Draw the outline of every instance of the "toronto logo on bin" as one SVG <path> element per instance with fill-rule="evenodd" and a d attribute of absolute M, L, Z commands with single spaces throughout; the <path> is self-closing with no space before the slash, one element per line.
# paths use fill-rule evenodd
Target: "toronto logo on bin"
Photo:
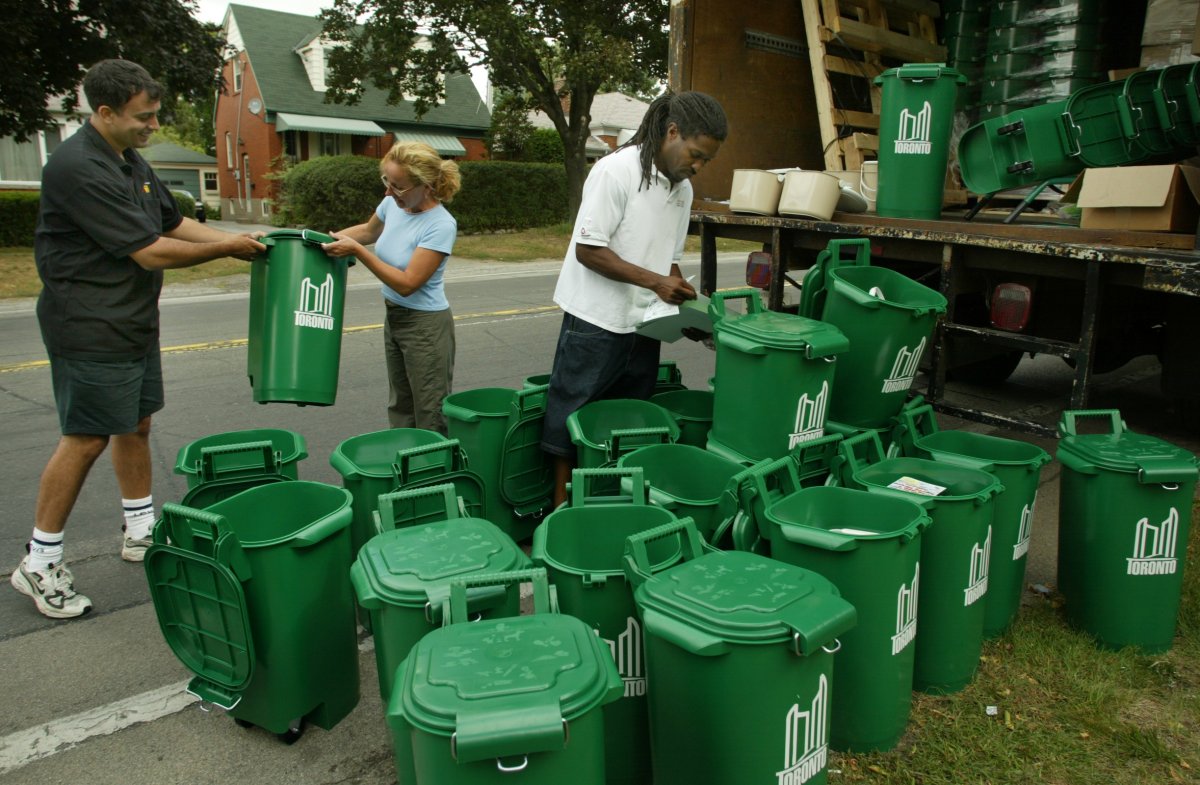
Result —
<path fill-rule="evenodd" d="M 1136 527 L 1132 558 L 1127 558 L 1127 574 L 1132 576 L 1173 575 L 1177 570 L 1176 550 L 1179 527 L 1179 513 L 1175 507 L 1171 507 L 1168 516 L 1157 526 L 1150 524 L 1149 518 L 1145 517 L 1139 520 Z"/>
<path fill-rule="evenodd" d="M 892 639 L 892 652 L 893 656 L 897 655 L 907 647 L 915 638 L 917 621 L 919 567 L 919 561 L 916 566 L 911 584 L 901 584 L 897 594 L 896 632 Z"/>
<path fill-rule="evenodd" d="M 788 449 L 793 448 L 800 444 L 815 440 L 823 436 L 828 402 L 829 386 L 828 382 L 822 382 L 821 391 L 814 397 L 810 397 L 807 392 L 799 398 L 797 406 L 793 433 L 789 437 Z"/>
<path fill-rule="evenodd" d="M 932 110 L 930 103 L 926 100 L 922 109 L 914 115 L 906 108 L 902 109 L 899 119 L 898 136 L 894 143 L 894 153 L 899 154 L 911 154 L 926 155 L 931 153 L 930 133 Z"/>
<path fill-rule="evenodd" d="M 890 393 L 908 390 L 911 386 L 918 369 L 918 365 L 926 344 L 926 339 L 922 338 L 916 346 L 911 349 L 903 345 L 898 351 L 890 373 L 884 381 L 881 389 L 881 393 Z"/>
<path fill-rule="evenodd" d="M 802 785 L 823 771 L 827 763 L 827 745 L 829 698 L 829 686 L 826 674 L 820 674 L 817 691 L 809 707 L 802 711 L 800 704 L 794 704 L 787 713 L 785 724 L 785 745 L 784 768 L 777 773 L 778 785 Z"/>
<path fill-rule="evenodd" d="M 300 282 L 299 307 L 295 312 L 295 325 L 332 331 L 334 327 L 334 321 L 332 317 L 333 297 L 333 280 L 332 275 L 327 273 L 325 281 L 319 285 L 314 285 L 310 278 L 305 278 Z"/>
<path fill-rule="evenodd" d="M 978 542 L 972 546 L 970 561 L 968 585 L 964 591 L 965 595 L 964 606 L 970 606 L 986 594 L 988 587 L 988 574 L 990 554 L 992 542 L 992 528 L 989 524 L 986 537 L 981 547 Z"/>
<path fill-rule="evenodd" d="M 1022 511 L 1017 540 L 1013 547 L 1013 554 L 1012 558 L 1015 562 L 1027 554 L 1030 542 L 1033 517 L 1034 504 L 1036 500 L 1036 493 L 1035 498 L 1030 504 L 1025 505 Z"/>
<path fill-rule="evenodd" d="M 643 654 L 643 636 L 641 627 L 635 618 L 629 616 L 625 631 L 619 635 L 616 641 L 602 638 L 608 645 L 624 684 L 624 697 L 643 697 L 646 693 L 646 681 Z"/>

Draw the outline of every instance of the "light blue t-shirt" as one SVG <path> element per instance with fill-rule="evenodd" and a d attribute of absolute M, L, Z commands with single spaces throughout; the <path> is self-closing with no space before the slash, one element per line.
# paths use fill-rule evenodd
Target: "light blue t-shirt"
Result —
<path fill-rule="evenodd" d="M 409 296 L 402 296 L 386 285 L 382 287 L 383 297 L 392 302 L 415 310 L 436 311 L 450 308 L 444 292 L 443 277 L 457 234 L 457 220 L 440 204 L 429 210 L 414 214 L 408 213 L 390 197 L 385 197 L 377 208 L 376 215 L 384 224 L 384 230 L 375 244 L 374 253 L 386 263 L 401 270 L 406 269 L 415 250 L 419 247 L 447 254 L 441 263 L 425 284 Z"/>

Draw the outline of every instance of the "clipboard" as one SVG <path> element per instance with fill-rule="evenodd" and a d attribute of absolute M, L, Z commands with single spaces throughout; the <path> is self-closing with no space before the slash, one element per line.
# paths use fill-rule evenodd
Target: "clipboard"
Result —
<path fill-rule="evenodd" d="M 664 342 L 672 343 L 683 337 L 683 329 L 695 328 L 708 333 L 713 331 L 712 322 L 708 312 L 709 299 L 701 294 L 694 300 L 688 300 L 679 306 L 672 305 L 657 299 L 647 309 L 643 319 L 636 327 L 636 333 Z"/>

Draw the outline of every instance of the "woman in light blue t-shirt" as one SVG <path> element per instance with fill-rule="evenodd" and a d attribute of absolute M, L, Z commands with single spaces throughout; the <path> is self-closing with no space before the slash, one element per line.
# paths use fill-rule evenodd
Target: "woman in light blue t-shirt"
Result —
<path fill-rule="evenodd" d="M 388 416 L 391 427 L 414 427 L 447 433 L 441 403 L 451 391 L 455 348 L 453 317 L 444 291 L 443 274 L 456 238 L 457 222 L 444 206 L 460 190 L 460 172 L 454 161 L 442 160 L 433 148 L 422 142 L 395 143 L 379 164 L 386 196 L 367 222 L 331 233 L 335 241 L 322 246 L 331 257 L 353 256 L 381 280 L 386 310 L 384 341 L 390 388 Z"/>

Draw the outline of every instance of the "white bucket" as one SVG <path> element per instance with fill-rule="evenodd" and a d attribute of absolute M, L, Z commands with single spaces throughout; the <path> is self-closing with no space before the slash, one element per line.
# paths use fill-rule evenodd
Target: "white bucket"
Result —
<path fill-rule="evenodd" d="M 841 195 L 841 181 L 834 175 L 817 171 L 790 171 L 784 177 L 783 189 L 778 208 L 781 215 L 808 217 L 826 221 L 830 219 L 835 211 Z"/>
<path fill-rule="evenodd" d="M 878 161 L 863 161 L 862 166 L 858 191 L 868 202 L 868 212 L 876 212 L 876 199 L 878 188 Z"/>
<path fill-rule="evenodd" d="M 781 175 L 766 170 L 746 169 L 736 169 L 733 174 L 732 188 L 730 199 L 730 209 L 735 212 L 775 216 L 783 186 Z"/>

